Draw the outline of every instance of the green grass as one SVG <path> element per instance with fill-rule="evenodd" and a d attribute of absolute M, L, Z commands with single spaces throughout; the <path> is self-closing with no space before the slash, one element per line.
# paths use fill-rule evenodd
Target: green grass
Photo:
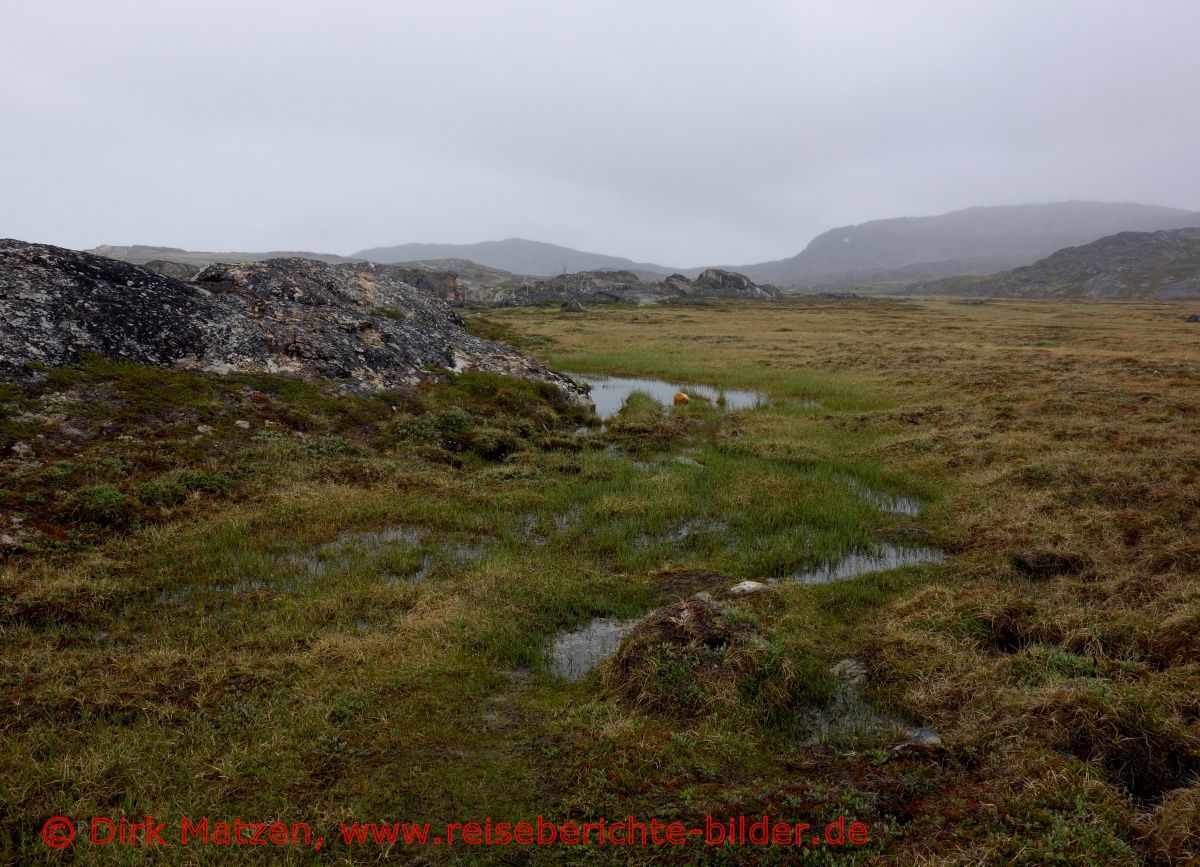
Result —
<path fill-rule="evenodd" d="M 703 400 L 666 410 L 638 395 L 604 430 L 545 386 L 471 373 L 400 394 L 339 396 L 312 384 L 266 376 L 205 377 L 91 360 L 36 385 L 0 391 L 0 434 L 33 443 L 37 454 L 0 484 L 5 515 L 25 514 L 22 546 L 0 566 L 1 847 L 13 862 L 60 861 L 36 837 L 44 817 L 153 814 L 308 821 L 330 835 L 340 821 L 641 817 L 693 821 L 705 815 L 763 814 L 823 824 L 840 814 L 869 823 L 874 841 L 861 852 L 812 851 L 812 862 L 1116 863 L 1187 851 L 1195 745 L 1192 623 L 1185 600 L 1156 619 L 1151 590 L 1090 553 L 1091 573 L 1033 580 L 1014 571 L 1013 554 L 1030 549 L 1070 552 L 1133 530 L 1153 535 L 1161 572 L 1190 564 L 1182 505 L 1160 493 L 1158 525 L 1133 524 L 1140 448 L 1071 450 L 1056 425 L 1091 425 L 1092 396 L 1053 406 L 1055 360 L 997 362 L 1029 324 L 1010 310 L 936 304 L 922 315 L 888 302 L 887 313 L 791 303 L 591 312 L 581 318 L 538 309 L 490 313 L 475 330 L 519 339 L 563 368 L 762 389 L 772 402 L 759 410 L 722 413 Z M 947 546 L 951 560 L 813 587 L 781 582 L 765 593 L 703 605 L 692 596 L 743 580 L 779 578 L 884 541 Z M 575 684 L 556 679 L 547 668 L 546 647 L 556 633 L 596 618 L 650 614 L 613 659 Z M 645 850 L 394 850 L 391 859 L 494 863 L 514 855 L 534 863 L 647 861 Z M 947 742 L 943 750 L 904 749 L 889 729 L 820 739 L 820 720 L 839 711 L 934 726 Z M 788 863 L 794 851 L 686 848 L 669 855 L 684 863 Z M 880 513 L 860 487 L 921 498 L 920 518 Z M 80 863 L 142 863 L 144 853 L 74 845 Z M 244 852 L 210 850 L 154 854 L 172 863 L 239 862 Z M 831 666 L 853 657 L 868 673 L 851 699 Z M 335 847 L 325 859 L 335 863 L 379 861 L 379 850 Z M 1126 397 L 1140 389 L 1089 358 L 1087 367 Z M 1138 435 L 1175 433 L 1173 416 L 1132 426 Z M 1166 450 L 1161 471 L 1186 477 L 1186 459 Z M 286 850 L 261 857 L 286 863 L 321 859 Z M 1058 339 L 1091 342 L 1090 327 Z M 1009 375 L 1020 387 L 990 396 Z"/>

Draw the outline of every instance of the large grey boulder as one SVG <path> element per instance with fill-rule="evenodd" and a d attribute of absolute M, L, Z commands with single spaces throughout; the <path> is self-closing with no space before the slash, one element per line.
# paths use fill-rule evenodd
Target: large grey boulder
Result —
<path fill-rule="evenodd" d="M 695 294 L 722 297 L 763 299 L 780 297 L 779 290 L 772 286 L 758 286 L 743 274 L 712 268 L 702 272 L 692 284 Z"/>

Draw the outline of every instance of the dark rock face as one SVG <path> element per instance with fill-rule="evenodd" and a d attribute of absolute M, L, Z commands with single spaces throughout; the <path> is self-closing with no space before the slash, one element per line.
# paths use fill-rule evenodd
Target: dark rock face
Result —
<path fill-rule="evenodd" d="M 402 281 L 389 267 L 365 263 L 335 266 L 303 258 L 208 266 L 189 283 L 176 280 L 135 265 L 55 247 L 0 240 L 0 375 L 13 378 L 35 375 L 35 366 L 65 364 L 88 352 L 147 363 L 215 372 L 254 371 L 329 378 L 346 390 L 373 390 L 415 383 L 435 368 L 482 370 L 550 382 L 576 400 L 586 400 L 572 383 L 510 347 L 470 335 L 446 304 Z"/>
<path fill-rule="evenodd" d="M 693 295 L 694 287 L 692 281 L 683 275 L 677 273 L 671 275 L 664 279 L 662 284 L 665 292 L 670 295 L 678 297 L 687 297 Z"/>
<path fill-rule="evenodd" d="M 458 275 L 450 271 L 393 266 L 377 266 L 385 273 L 427 293 L 448 300 L 456 297 L 460 290 Z"/>
<path fill-rule="evenodd" d="M 0 374 L 7 376 L 29 375 L 33 365 L 55 366 L 74 360 L 84 351 L 167 366 L 205 344 L 206 300 L 203 290 L 127 263 L 53 247 L 3 239 L 0 243 Z"/>
<path fill-rule="evenodd" d="M 707 269 L 692 283 L 696 294 L 719 297 L 752 298 L 770 298 L 779 297 L 779 291 L 771 286 L 758 286 L 743 274 L 717 269 Z"/>

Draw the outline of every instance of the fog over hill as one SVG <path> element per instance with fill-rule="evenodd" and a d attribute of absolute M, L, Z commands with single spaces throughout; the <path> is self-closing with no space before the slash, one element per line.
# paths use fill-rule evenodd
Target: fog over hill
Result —
<path fill-rule="evenodd" d="M 638 263 L 623 257 L 581 251 L 555 244 L 510 237 L 504 240 L 464 244 L 438 244 L 410 243 L 360 250 L 353 257 L 389 264 L 393 263 L 450 259 L 465 259 L 485 266 L 523 275 L 546 276 L 602 269 L 638 271 L 667 276 L 677 270 L 647 263 Z"/>
<path fill-rule="evenodd" d="M 1071 201 L 1011 206 L 975 207 L 934 216 L 884 219 L 829 230 L 816 237 L 797 255 L 777 261 L 721 267 L 742 273 L 758 283 L 792 286 L 832 283 L 850 285 L 863 281 L 928 279 L 965 274 L 989 274 L 1031 263 L 1057 250 L 1090 242 L 1119 231 L 1150 231 L 1200 225 L 1200 212 L 1142 204 Z M 557 245 L 514 238 L 509 240 L 468 244 L 404 244 L 358 251 L 354 257 L 387 263 L 456 258 L 515 273 L 542 276 L 609 268 L 655 274 L 683 273 L 694 278 L 704 267 L 680 268 L 581 251 Z"/>
<path fill-rule="evenodd" d="M 922 294 L 952 294 L 1034 298 L 1083 298 L 1139 300 L 1200 299 L 1200 227 L 1166 231 L 1117 233 L 1085 245 L 1065 248 L 1031 265 L 983 278 L 959 277 L 909 287 L 906 291 Z"/>
<path fill-rule="evenodd" d="M 814 238 L 802 252 L 788 259 L 736 267 L 753 280 L 781 285 L 796 285 L 947 276 L 954 274 L 988 274 L 1033 262 L 1057 250 L 1086 243 L 1122 231 L 1148 231 L 1200 226 L 1200 213 L 1171 208 L 1137 204 L 1070 201 L 1044 204 L 968 208 L 936 216 L 884 219 L 829 230 Z"/>
<path fill-rule="evenodd" d="M 769 262 L 718 267 L 743 274 L 756 283 L 787 287 L 836 286 L 938 279 L 966 275 L 990 275 L 1034 262 L 1058 250 L 1085 244 L 1122 231 L 1143 232 L 1200 226 L 1199 212 L 1142 204 L 1071 201 L 1043 204 L 975 207 L 934 216 L 882 219 L 829 230 L 815 237 L 797 256 Z M 607 270 L 632 272 L 649 283 L 676 272 L 695 279 L 708 266 L 674 267 L 518 238 L 466 244 L 409 243 L 361 250 L 348 256 L 302 252 L 198 252 L 169 247 L 101 245 L 90 252 L 140 264 L 155 261 L 178 262 L 201 266 L 221 261 L 236 262 L 299 256 L 334 263 L 368 260 L 385 264 L 459 262 L 460 266 L 440 266 L 463 276 L 479 270 L 534 277 Z M 484 282 L 497 282 L 488 275 Z"/>

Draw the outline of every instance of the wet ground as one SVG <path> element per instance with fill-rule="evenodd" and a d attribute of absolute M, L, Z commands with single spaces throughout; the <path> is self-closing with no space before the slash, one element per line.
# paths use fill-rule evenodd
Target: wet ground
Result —
<path fill-rule="evenodd" d="M 639 620 L 635 619 L 623 620 L 606 618 L 596 618 L 573 630 L 559 633 L 554 639 L 549 650 L 549 669 L 552 673 L 569 681 L 577 681 L 598 664 L 616 653 L 624 636 L 629 633 Z"/>
<path fill-rule="evenodd" d="M 595 405 L 597 414 L 603 421 L 617 414 L 629 396 L 636 391 L 647 393 L 666 407 L 673 404 L 675 394 L 681 391 L 691 396 L 702 396 L 729 410 L 750 409 L 770 402 L 763 392 L 741 389 L 720 389 L 709 386 L 643 378 L 633 378 L 567 373 L 570 377 L 578 382 L 591 386 L 590 397 Z"/>
<path fill-rule="evenodd" d="M 943 552 L 924 546 L 904 547 L 885 542 L 870 551 L 851 552 L 839 560 L 823 564 L 789 576 L 787 580 L 807 585 L 819 584 L 849 579 L 863 575 L 908 566 L 941 562 L 946 558 Z"/>

